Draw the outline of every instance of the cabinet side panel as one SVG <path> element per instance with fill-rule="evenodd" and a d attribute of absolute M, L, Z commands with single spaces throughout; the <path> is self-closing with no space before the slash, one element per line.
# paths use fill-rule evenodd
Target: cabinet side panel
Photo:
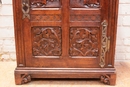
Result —
<path fill-rule="evenodd" d="M 13 0 L 13 8 L 14 22 L 14 26 L 15 38 L 16 50 L 17 62 L 17 66 L 23 67 L 24 65 L 25 67 L 24 53 L 23 37 L 22 26 L 22 12 L 21 7 L 22 9 L 21 4 L 21 0 Z"/>
<path fill-rule="evenodd" d="M 105 67 L 114 67 L 115 53 L 116 40 L 117 26 L 118 11 L 118 8 L 119 0 L 108 0 L 110 1 L 109 8 L 110 6 L 109 11 L 109 22 L 108 29 L 109 27 L 108 34 L 111 38 L 110 49 L 109 53 L 107 55 L 107 62 L 106 60 L 107 66 Z"/>

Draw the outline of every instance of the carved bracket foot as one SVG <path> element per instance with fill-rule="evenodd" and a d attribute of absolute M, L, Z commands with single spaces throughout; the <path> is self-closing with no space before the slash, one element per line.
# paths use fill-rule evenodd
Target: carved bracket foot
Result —
<path fill-rule="evenodd" d="M 108 75 L 101 75 L 100 79 L 102 83 L 103 82 L 105 84 L 111 85 L 110 84 L 110 76 Z"/>
<path fill-rule="evenodd" d="M 24 74 L 21 78 L 21 83 L 23 84 L 27 83 L 31 81 L 31 76 L 27 74 Z"/>
<path fill-rule="evenodd" d="M 107 74 L 101 75 L 100 80 L 101 78 L 101 82 L 105 83 L 103 84 L 113 85 L 113 87 L 116 83 L 116 73 L 112 73 L 114 74 Z"/>

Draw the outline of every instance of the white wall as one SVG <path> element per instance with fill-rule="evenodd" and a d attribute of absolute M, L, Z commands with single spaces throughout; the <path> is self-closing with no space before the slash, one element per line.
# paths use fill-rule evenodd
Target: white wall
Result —
<path fill-rule="evenodd" d="M 13 19 L 12 4 L 12 0 L 2 0 L 2 6 L 0 8 L 0 60 L 15 60 L 16 58 L 15 53 L 15 49 L 14 34 Z M 130 0 L 120 0 L 119 9 L 118 27 L 117 34 L 117 38 L 116 55 L 116 60 L 130 60 Z"/>
<path fill-rule="evenodd" d="M 2 0 L 2 6 L 0 8 L 0 60 L 14 60 L 16 59 L 15 50 L 14 34 L 13 19 L 12 4 L 12 0 Z"/>
<path fill-rule="evenodd" d="M 130 60 L 130 0 L 120 0 L 119 9 L 118 23 L 117 38 L 116 53 L 116 60 Z"/>

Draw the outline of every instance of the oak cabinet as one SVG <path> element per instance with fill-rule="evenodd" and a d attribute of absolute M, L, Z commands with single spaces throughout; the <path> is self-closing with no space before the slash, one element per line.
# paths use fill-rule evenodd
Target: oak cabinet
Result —
<path fill-rule="evenodd" d="M 116 34 L 117 26 L 118 4 L 118 0 L 13 0 L 14 17 L 15 31 L 16 48 L 17 54 L 17 67 L 15 71 L 15 80 L 16 84 L 23 84 L 31 81 L 31 78 L 100 78 L 102 82 L 111 85 L 115 85 L 116 79 L 116 74 L 114 66 L 114 56 L 115 52 Z"/>

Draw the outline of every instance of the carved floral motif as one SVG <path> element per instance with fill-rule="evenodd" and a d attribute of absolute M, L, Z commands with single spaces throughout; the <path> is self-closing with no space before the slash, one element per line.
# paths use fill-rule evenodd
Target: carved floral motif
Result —
<path fill-rule="evenodd" d="M 33 36 L 32 38 L 33 40 L 32 39 L 33 43 L 32 41 L 33 47 L 33 55 L 36 56 L 60 56 L 61 54 L 61 29 L 58 27 L 33 27 L 32 30 Z"/>
<path fill-rule="evenodd" d="M 73 56 L 98 56 L 98 50 L 99 52 L 98 43 L 98 28 L 71 28 L 70 31 L 70 55 Z"/>

